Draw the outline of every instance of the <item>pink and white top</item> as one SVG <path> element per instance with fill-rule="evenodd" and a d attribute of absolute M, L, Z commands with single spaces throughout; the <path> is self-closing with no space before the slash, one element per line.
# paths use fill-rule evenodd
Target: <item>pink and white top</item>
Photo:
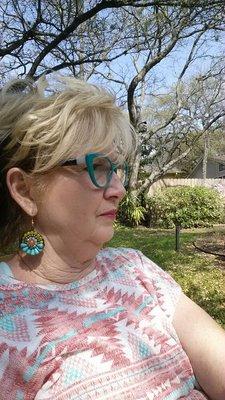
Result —
<path fill-rule="evenodd" d="M 29 284 L 14 279 L 7 264 L 0 262 L 0 398 L 7 400 L 127 400 L 173 400 L 177 399 L 202 400 L 206 398 L 198 388 L 189 359 L 180 344 L 172 323 L 172 318 L 181 290 L 171 277 L 139 252 L 131 249 L 116 249 L 108 248 L 100 251 L 96 258 L 95 270 L 84 278 L 71 284 L 46 286 Z"/>

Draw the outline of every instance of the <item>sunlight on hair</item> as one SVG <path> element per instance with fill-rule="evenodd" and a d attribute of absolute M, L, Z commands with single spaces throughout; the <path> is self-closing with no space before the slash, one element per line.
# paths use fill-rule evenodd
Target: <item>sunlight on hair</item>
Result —
<path fill-rule="evenodd" d="M 37 82 L 17 80 L 8 83 L 1 93 L 1 109 L 0 113 L 1 127 L 1 141 L 8 137 L 6 149 L 10 156 L 10 160 L 5 167 L 9 168 L 15 165 L 22 166 L 26 165 L 29 172 L 35 174 L 47 171 L 57 166 L 64 160 L 76 156 L 80 156 L 90 152 L 115 152 L 120 160 L 127 158 L 134 148 L 135 144 L 133 131 L 127 116 L 115 103 L 115 97 L 104 89 L 89 83 L 70 77 L 58 77 L 52 81 L 51 86 L 44 75 Z"/>

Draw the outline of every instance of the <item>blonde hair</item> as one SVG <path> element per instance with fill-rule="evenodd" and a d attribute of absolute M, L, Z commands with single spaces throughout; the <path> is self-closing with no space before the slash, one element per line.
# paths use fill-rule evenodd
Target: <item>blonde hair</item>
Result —
<path fill-rule="evenodd" d="M 22 212 L 9 196 L 5 183 L 5 174 L 11 167 L 18 166 L 31 175 L 38 176 L 51 170 L 67 159 L 84 155 L 90 152 L 107 152 L 114 151 L 119 162 L 128 157 L 133 151 L 135 144 L 134 133 L 128 119 L 122 110 L 116 105 L 114 96 L 102 88 L 71 77 L 59 77 L 56 83 L 48 84 L 43 78 L 36 83 L 29 80 L 17 80 L 9 82 L 1 91 L 0 96 L 0 209 L 0 227 L 4 226 L 12 234 L 15 223 L 22 222 Z M 14 207 L 14 212 L 8 210 L 6 204 L 10 200 L 10 207 Z"/>
<path fill-rule="evenodd" d="M 133 148 L 133 140 L 132 129 L 123 111 L 116 106 L 114 97 L 104 89 L 74 78 L 61 78 L 59 84 L 62 90 L 57 89 L 52 95 L 44 96 L 43 90 L 27 81 L 15 81 L 2 90 L 0 101 L 0 143 L 3 142 L 3 152 L 9 155 L 3 169 L 8 169 L 14 166 L 25 166 L 33 174 L 45 172 L 57 166 L 63 161 L 75 156 L 85 155 L 89 152 L 104 151 L 110 148 L 117 151 L 120 157 L 126 158 Z M 30 90 L 15 90 L 19 86 Z M 8 142 L 5 146 L 4 141 Z"/>

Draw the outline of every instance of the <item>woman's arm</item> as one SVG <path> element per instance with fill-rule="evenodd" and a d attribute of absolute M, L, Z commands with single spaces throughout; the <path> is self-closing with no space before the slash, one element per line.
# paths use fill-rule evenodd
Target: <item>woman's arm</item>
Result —
<path fill-rule="evenodd" d="M 202 309 L 186 296 L 182 294 L 178 303 L 173 320 L 173 324 L 183 347 L 189 358 L 196 377 L 200 385 L 207 395 L 213 400 L 225 400 L 225 331 Z"/>

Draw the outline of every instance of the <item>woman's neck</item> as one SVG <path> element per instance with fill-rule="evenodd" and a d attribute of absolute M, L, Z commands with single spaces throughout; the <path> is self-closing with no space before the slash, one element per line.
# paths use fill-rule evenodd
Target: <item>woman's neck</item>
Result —
<path fill-rule="evenodd" d="M 82 261 L 78 261 L 74 259 L 71 262 L 67 259 L 60 258 L 52 255 L 46 253 L 38 256 L 30 256 L 19 253 L 15 254 L 12 258 L 7 261 L 12 270 L 14 277 L 19 280 L 27 283 L 42 284 L 67 284 L 85 277 L 95 268 L 95 258 L 96 254 L 89 258 Z"/>

